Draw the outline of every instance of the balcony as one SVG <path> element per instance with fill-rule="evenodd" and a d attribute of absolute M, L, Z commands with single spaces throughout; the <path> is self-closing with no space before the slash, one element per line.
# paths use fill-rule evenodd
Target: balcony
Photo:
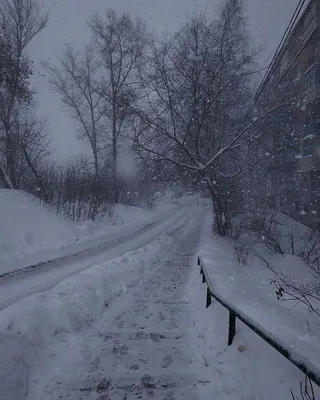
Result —
<path fill-rule="evenodd" d="M 312 134 L 308 134 L 302 141 L 302 154 L 303 155 L 299 156 L 300 160 L 300 172 L 307 172 L 320 170 L 320 137 Z"/>
<path fill-rule="evenodd" d="M 313 155 L 309 155 L 307 156 L 300 156 L 300 171 L 298 172 L 308 172 L 313 170 L 314 168 L 314 166 Z"/>
<path fill-rule="evenodd" d="M 306 11 L 303 22 L 304 28 L 304 40 L 308 38 L 319 24 L 319 6 L 314 0 L 314 2 L 310 4 Z"/>
<path fill-rule="evenodd" d="M 303 99 L 303 105 L 305 106 L 317 100 L 318 99 L 320 99 L 320 85 L 318 84 L 316 84 L 312 86 L 312 87 L 305 91 Z"/>

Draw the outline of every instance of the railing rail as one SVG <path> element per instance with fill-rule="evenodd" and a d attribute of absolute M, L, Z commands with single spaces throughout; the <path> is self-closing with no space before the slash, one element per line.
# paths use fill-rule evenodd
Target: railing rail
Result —
<path fill-rule="evenodd" d="M 203 262 L 200 256 L 198 259 L 198 264 L 200 268 L 200 273 L 202 276 L 202 282 L 207 284 L 206 307 L 207 309 L 209 307 L 213 298 L 219 302 L 224 307 L 229 310 L 229 322 L 228 345 L 231 345 L 236 332 L 236 321 L 237 317 L 241 321 L 269 344 L 309 377 L 314 383 L 320 387 L 320 370 L 312 364 L 304 357 L 299 354 L 294 350 L 252 319 L 247 315 L 221 296 L 214 292 L 214 287 Z"/>

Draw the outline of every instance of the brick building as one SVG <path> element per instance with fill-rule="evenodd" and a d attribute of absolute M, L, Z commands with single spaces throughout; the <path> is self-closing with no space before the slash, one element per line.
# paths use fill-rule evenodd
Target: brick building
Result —
<path fill-rule="evenodd" d="M 320 0 L 308 0 L 301 11 L 293 22 L 282 42 L 270 65 L 265 77 L 256 94 L 252 111 L 258 115 L 274 106 L 282 104 L 278 109 L 267 117 L 268 121 L 263 128 L 262 150 L 266 156 L 260 167 L 260 185 L 275 205 L 291 214 L 300 215 L 300 218 L 308 219 L 314 224 L 320 221 L 320 28 Z"/>

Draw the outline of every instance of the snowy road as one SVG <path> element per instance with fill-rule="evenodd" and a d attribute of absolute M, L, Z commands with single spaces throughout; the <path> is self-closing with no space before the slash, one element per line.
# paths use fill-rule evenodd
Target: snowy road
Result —
<path fill-rule="evenodd" d="M 32 294 L 42 292 L 55 286 L 65 279 L 91 266 L 113 258 L 146 245 L 155 239 L 163 233 L 185 219 L 190 209 L 188 206 L 183 206 L 179 211 L 167 218 L 153 222 L 134 232 L 111 241 L 93 247 L 73 256 L 63 258 L 49 262 L 42 266 L 28 269 L 24 271 L 20 271 L 18 275 L 7 276 L 0 279 L 0 310 Z"/>
<path fill-rule="evenodd" d="M 196 261 L 196 255 L 210 236 L 211 222 L 209 211 L 194 206 L 182 209 L 175 217 L 152 229 L 154 235 L 164 229 L 164 233 L 151 242 L 150 230 L 132 240 L 130 245 L 147 242 L 146 246 L 90 268 L 65 280 L 51 290 L 25 298 L 0 312 L 0 400 L 133 400 L 137 399 L 184 400 L 216 399 L 227 400 L 250 399 L 292 399 L 290 388 L 298 395 L 300 381 L 304 379 L 303 374 L 279 353 L 274 350 L 257 335 L 238 321 L 237 332 L 232 346 L 227 346 L 228 312 L 216 301 L 206 310 L 205 305 L 206 290 L 201 281 Z M 129 245 L 127 241 L 121 248 L 121 255 Z M 221 281 L 214 279 L 217 288 L 221 286 Z M 225 264 L 228 260 L 226 252 L 223 257 Z M 35 274 L 38 282 L 42 275 Z"/>
<path fill-rule="evenodd" d="M 155 272 L 144 280 L 130 292 L 112 302 L 100 320 L 76 335 L 68 336 L 61 345 L 48 351 L 49 356 L 39 366 L 38 371 L 33 371 L 29 381 L 28 400 L 83 399 L 128 399 L 149 399 L 153 397 L 157 399 L 193 399 L 210 398 L 205 395 L 210 386 L 207 369 L 201 354 L 197 350 L 193 327 L 192 305 L 188 297 L 188 279 L 195 262 L 195 254 L 204 213 L 188 217 L 188 223 L 171 231 L 173 245 L 171 254 L 163 254 L 163 258 L 156 267 Z"/>

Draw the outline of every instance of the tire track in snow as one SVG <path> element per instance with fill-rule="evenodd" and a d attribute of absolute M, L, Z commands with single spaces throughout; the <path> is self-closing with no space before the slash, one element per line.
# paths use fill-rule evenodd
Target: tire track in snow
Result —
<path fill-rule="evenodd" d="M 44 265 L 25 270 L 11 276 L 3 277 L 0 281 L 0 311 L 12 304 L 32 294 L 39 293 L 49 289 L 55 286 L 65 279 L 95 265 L 105 261 L 122 255 L 127 252 L 135 250 L 148 244 L 154 240 L 169 229 L 183 221 L 188 213 L 188 207 L 183 207 L 180 211 L 161 221 L 155 221 L 132 233 L 121 238 L 87 250 L 78 254 L 62 259 L 54 260 Z"/>
<path fill-rule="evenodd" d="M 81 258 L 90 256 L 90 255 L 106 251 L 115 246 L 126 241 L 131 240 L 137 235 L 140 235 L 151 229 L 159 224 L 163 220 L 157 220 L 146 224 L 141 228 L 134 232 L 111 240 L 109 240 L 104 243 L 84 249 L 75 253 L 65 256 L 58 257 L 53 259 L 26 266 L 26 267 L 17 270 L 1 273 L 0 276 L 0 280 L 4 280 L 12 278 L 36 271 L 40 269 L 49 268 L 53 266 L 56 266 L 76 261 Z"/>

